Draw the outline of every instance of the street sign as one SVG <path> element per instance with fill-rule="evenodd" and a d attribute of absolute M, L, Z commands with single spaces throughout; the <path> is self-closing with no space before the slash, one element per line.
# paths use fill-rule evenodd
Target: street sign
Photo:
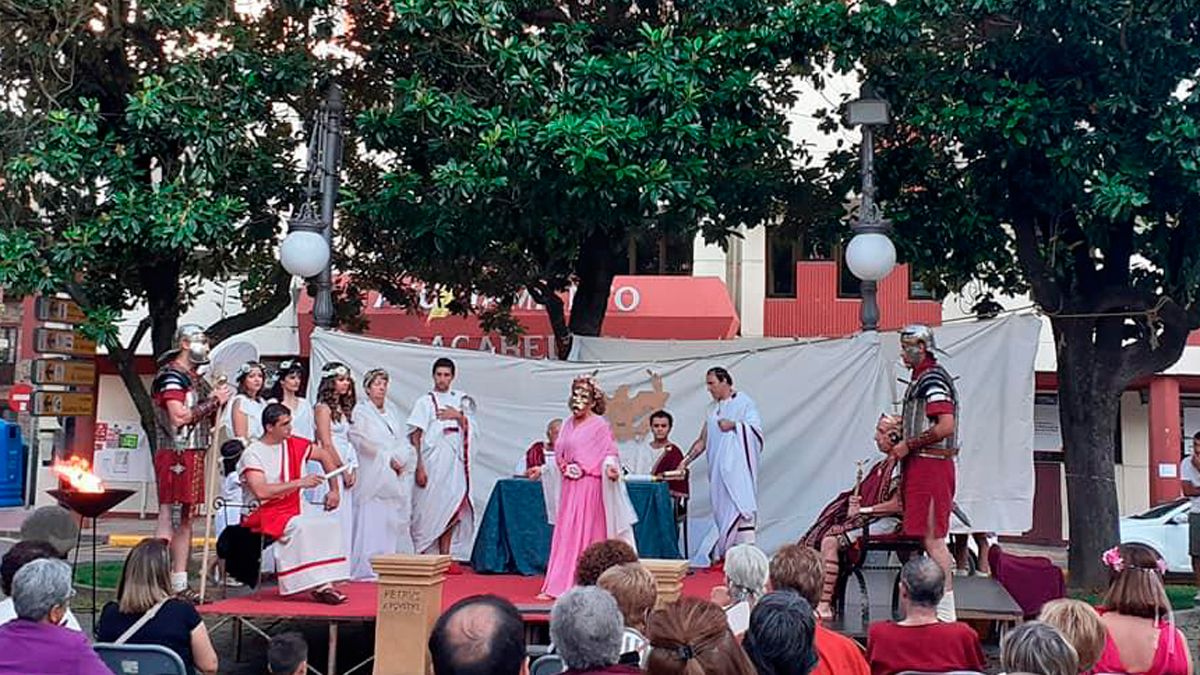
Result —
<path fill-rule="evenodd" d="M 96 351 L 96 343 L 75 331 L 43 328 L 37 328 L 35 332 L 35 352 L 46 353 L 85 356 L 94 356 Z"/>
<path fill-rule="evenodd" d="M 32 403 L 32 415 L 38 416 L 88 417 L 92 415 L 94 404 L 94 397 L 92 393 L 46 391 L 39 390 L 34 392 Z"/>
<path fill-rule="evenodd" d="M 35 313 L 37 321 L 46 321 L 73 324 L 80 324 L 86 322 L 86 316 L 79 306 L 74 301 L 58 298 L 37 297 L 35 304 Z"/>
<path fill-rule="evenodd" d="M 9 390 L 8 398 L 7 402 L 10 410 L 20 413 L 28 412 L 33 391 L 32 386 L 26 383 L 15 383 Z"/>
<path fill-rule="evenodd" d="M 94 362 L 74 359 L 38 359 L 33 362 L 32 377 L 33 382 L 37 384 L 46 384 L 89 387 L 94 384 L 96 370 Z"/>

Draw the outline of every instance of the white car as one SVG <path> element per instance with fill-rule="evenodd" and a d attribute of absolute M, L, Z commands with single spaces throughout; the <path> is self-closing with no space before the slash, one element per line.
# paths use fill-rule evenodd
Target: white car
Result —
<path fill-rule="evenodd" d="M 1125 543 L 1139 543 L 1151 547 L 1166 561 L 1169 572 L 1190 574 L 1192 570 L 1189 552 L 1189 521 L 1190 499 L 1183 498 L 1156 506 L 1144 512 L 1121 518 L 1119 522 L 1120 542 Z"/>

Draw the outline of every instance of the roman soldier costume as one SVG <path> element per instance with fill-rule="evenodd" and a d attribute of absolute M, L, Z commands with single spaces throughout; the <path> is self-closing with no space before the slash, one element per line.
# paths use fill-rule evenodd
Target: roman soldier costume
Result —
<path fill-rule="evenodd" d="M 204 470 L 204 454 L 210 444 L 219 403 L 212 395 L 212 388 L 202 377 L 180 367 L 176 359 L 179 354 L 178 350 L 167 354 L 167 363 L 160 368 L 152 384 L 152 396 L 155 406 L 157 447 L 154 456 L 159 504 L 201 505 L 205 499 Z M 201 327 L 186 324 L 179 329 L 177 342 L 184 340 L 190 342 L 186 353 L 193 368 L 208 362 L 208 341 Z M 173 422 L 166 404 L 173 400 L 182 403 L 191 413 L 191 422 L 177 427 Z"/>

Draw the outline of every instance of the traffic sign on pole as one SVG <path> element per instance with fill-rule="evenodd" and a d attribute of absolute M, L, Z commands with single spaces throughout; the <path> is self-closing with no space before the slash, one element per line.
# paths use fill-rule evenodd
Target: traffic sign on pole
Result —
<path fill-rule="evenodd" d="M 92 393 L 48 391 L 36 390 L 33 395 L 31 414 L 38 416 L 88 417 L 92 415 L 94 404 L 94 397 Z"/>
<path fill-rule="evenodd" d="M 77 303 L 69 300 L 51 297 L 37 297 L 35 304 L 35 313 L 37 321 L 45 321 L 72 324 L 80 324 L 86 322 L 86 316 Z"/>
<path fill-rule="evenodd" d="M 76 331 L 44 328 L 37 328 L 35 332 L 35 347 L 37 352 L 44 353 L 84 356 L 94 356 L 96 351 L 96 342 L 85 337 Z"/>
<path fill-rule="evenodd" d="M 11 410 L 18 413 L 28 412 L 30 408 L 30 404 L 33 392 L 33 387 L 26 383 L 16 383 L 10 388 L 8 396 L 8 405 Z"/>
<path fill-rule="evenodd" d="M 77 359 L 38 359 L 33 362 L 32 379 L 35 384 L 46 384 L 85 387 L 90 387 L 94 384 L 96 371 L 95 362 Z"/>

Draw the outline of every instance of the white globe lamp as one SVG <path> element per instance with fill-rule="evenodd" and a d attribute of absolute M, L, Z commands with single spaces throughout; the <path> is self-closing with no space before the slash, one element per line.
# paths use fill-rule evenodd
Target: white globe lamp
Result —
<path fill-rule="evenodd" d="M 330 248 L 322 235 L 317 232 L 300 230 L 290 232 L 283 241 L 280 247 L 279 257 L 282 265 L 289 273 L 302 278 L 309 278 L 317 275 L 328 265 L 330 258 Z"/>
<path fill-rule="evenodd" d="M 865 281 L 880 281 L 888 276 L 896 265 L 896 249 L 889 237 L 882 233 L 858 233 L 851 240 L 845 252 L 846 263 L 855 277 Z"/>

